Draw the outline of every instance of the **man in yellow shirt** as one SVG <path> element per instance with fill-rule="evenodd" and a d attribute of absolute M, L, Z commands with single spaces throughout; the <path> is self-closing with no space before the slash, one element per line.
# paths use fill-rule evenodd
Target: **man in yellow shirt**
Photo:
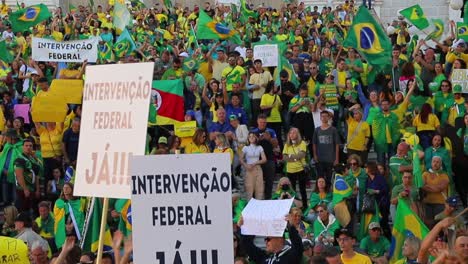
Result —
<path fill-rule="evenodd" d="M 340 229 L 335 235 L 340 248 L 342 252 L 341 259 L 343 264 L 370 264 L 372 263 L 370 258 L 364 255 L 358 253 L 354 251 L 353 247 L 356 242 L 355 237 L 350 230 L 346 229 Z"/>

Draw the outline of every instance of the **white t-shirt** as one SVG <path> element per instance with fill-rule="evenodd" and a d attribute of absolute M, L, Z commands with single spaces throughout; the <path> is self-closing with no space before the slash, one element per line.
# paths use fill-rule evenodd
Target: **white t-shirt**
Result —
<path fill-rule="evenodd" d="M 244 146 L 242 150 L 243 153 L 247 164 L 253 164 L 258 161 L 260 160 L 261 154 L 264 151 L 262 147 L 258 145 L 254 145 L 250 144 L 252 145 Z"/>
<path fill-rule="evenodd" d="M 29 73 L 37 73 L 37 72 L 34 67 L 28 66 L 25 65 L 27 64 L 23 64 L 20 68 L 19 71 L 25 74 L 25 75 Z M 23 93 L 27 91 L 29 89 L 30 79 L 31 78 L 26 78 L 28 79 L 23 79 Z"/>

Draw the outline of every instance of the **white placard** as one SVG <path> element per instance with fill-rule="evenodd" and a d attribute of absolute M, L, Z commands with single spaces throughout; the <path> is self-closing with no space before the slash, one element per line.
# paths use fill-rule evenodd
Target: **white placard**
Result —
<path fill-rule="evenodd" d="M 117 198 L 131 198 L 129 171 L 129 159 L 131 155 L 144 155 L 145 151 L 147 124 L 149 109 L 154 63 L 136 63 L 93 66 L 87 66 L 85 85 L 83 92 L 83 108 L 82 112 L 79 145 L 74 194 L 81 196 L 87 196 Z"/>
<path fill-rule="evenodd" d="M 241 229 L 241 233 L 245 235 L 251 235 L 266 236 L 279 237 L 283 236 L 284 231 L 287 225 L 285 218 L 289 213 L 294 199 L 274 200 L 261 200 L 251 199 L 242 212 L 243 222 Z"/>
<path fill-rule="evenodd" d="M 58 42 L 50 39 L 38 38 L 33 37 L 32 42 L 32 58 L 37 61 L 66 62 L 82 62 L 85 60 L 92 63 L 96 62 L 98 53 L 98 38 L 92 38 L 88 39 Z"/>
<path fill-rule="evenodd" d="M 132 191 L 132 225 L 134 252 L 133 251 L 134 263 L 233 263 L 232 208 L 230 154 L 186 154 L 178 155 L 134 156 L 131 159 Z"/>
<path fill-rule="evenodd" d="M 452 85 L 452 87 L 458 84 L 459 85 L 462 87 L 462 93 L 468 93 L 468 69 L 453 69 L 451 77 Z"/>
<path fill-rule="evenodd" d="M 261 59 L 262 61 L 262 66 L 267 67 L 274 66 L 278 66 L 278 55 L 279 53 L 277 44 L 266 44 L 264 45 L 256 45 L 253 47 L 254 59 Z"/>

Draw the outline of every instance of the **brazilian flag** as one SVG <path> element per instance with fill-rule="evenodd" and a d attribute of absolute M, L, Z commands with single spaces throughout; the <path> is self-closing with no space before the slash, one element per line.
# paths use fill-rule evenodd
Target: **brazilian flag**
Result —
<path fill-rule="evenodd" d="M 124 29 L 119 37 L 113 47 L 113 49 L 115 56 L 120 57 L 118 58 L 123 57 L 126 55 L 128 55 L 136 49 L 136 46 L 132 37 L 129 33 L 127 29 Z"/>
<path fill-rule="evenodd" d="M 224 25 L 215 21 L 210 17 L 202 10 L 200 10 L 199 15 L 198 22 L 198 26 L 196 36 L 197 34 L 198 39 L 214 39 L 229 40 L 236 44 L 241 44 L 242 42 L 239 34 L 236 30 L 230 29 Z"/>
<path fill-rule="evenodd" d="M 429 22 L 426 17 L 420 5 L 418 4 L 415 5 L 407 8 L 400 11 L 399 13 L 407 19 L 408 19 L 408 21 L 419 29 L 422 30 L 428 27 L 429 27 Z"/>
<path fill-rule="evenodd" d="M 332 202 L 334 206 L 338 203 L 351 196 L 353 192 L 353 190 L 345 180 L 343 176 L 338 174 L 336 174 L 335 179 L 333 186 L 333 197 Z"/>
<path fill-rule="evenodd" d="M 19 10 L 10 14 L 10 23 L 14 32 L 23 32 L 29 30 L 29 28 L 34 26 L 45 20 L 49 19 L 52 16 L 46 5 L 42 4 L 35 5 L 31 6 L 24 9 Z"/>
<path fill-rule="evenodd" d="M 106 61 L 107 60 L 112 60 L 112 55 L 113 55 L 111 43 L 110 45 L 108 42 L 104 42 L 104 44 L 98 46 L 99 51 L 98 56 L 99 60 L 102 62 Z"/>
<path fill-rule="evenodd" d="M 250 17 L 257 18 L 258 18 L 258 13 L 248 8 L 247 5 L 246 0 L 240 0 L 241 5 L 240 12 L 240 21 L 243 23 L 247 23 Z"/>
<path fill-rule="evenodd" d="M 464 39 L 462 40 L 468 41 L 468 24 L 461 22 L 457 22 L 457 37 L 460 39 Z"/>
<path fill-rule="evenodd" d="M 442 35 L 444 32 L 444 24 L 442 20 L 440 19 L 432 19 L 432 21 L 434 25 L 434 29 L 425 39 L 425 40 L 434 39 L 439 40 Z"/>
<path fill-rule="evenodd" d="M 5 61 L 3 62 L 9 63 L 13 61 L 13 57 L 9 51 L 7 50 L 5 40 L 1 41 L 0 42 L 0 60 Z"/>
<path fill-rule="evenodd" d="M 364 56 L 368 62 L 375 67 L 377 66 L 380 68 L 391 62 L 392 46 L 390 40 L 383 29 L 369 12 L 367 8 L 363 6 L 361 6 L 358 11 L 346 38 L 343 43 L 343 47 L 352 47 Z"/>
<path fill-rule="evenodd" d="M 88 224 L 88 228 L 86 233 L 84 237 L 84 241 L 83 250 L 87 251 L 96 252 L 98 251 L 99 237 L 102 214 L 102 206 L 100 198 L 91 198 L 94 199 L 94 204 L 91 214 L 90 220 Z M 103 251 L 108 251 L 112 249 L 112 237 L 109 228 L 106 223 L 105 231 L 104 236 L 104 241 L 103 245 L 104 249 Z"/>
<path fill-rule="evenodd" d="M 394 224 L 392 232 L 392 238 L 390 252 L 391 260 L 390 258 L 390 263 L 394 263 L 398 260 L 403 259 L 402 252 L 402 247 L 405 239 L 411 236 L 416 237 L 421 240 L 423 240 L 429 232 L 429 230 L 424 224 L 421 220 L 412 210 L 405 200 L 399 198 L 395 217 Z"/>

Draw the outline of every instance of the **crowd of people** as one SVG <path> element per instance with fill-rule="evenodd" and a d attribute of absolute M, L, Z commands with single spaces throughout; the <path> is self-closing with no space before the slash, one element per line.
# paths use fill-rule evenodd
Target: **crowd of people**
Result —
<path fill-rule="evenodd" d="M 467 68 L 467 43 L 455 37 L 453 21 L 444 40 L 437 39 L 413 41 L 408 29 L 411 25 L 402 17 L 394 20 L 388 36 L 393 46 L 387 65 L 377 67 L 354 47 L 343 45 L 360 3 L 348 0 L 334 7 L 308 7 L 301 3 L 282 4 L 280 9 L 242 4 L 240 8 L 207 2 L 192 9 L 165 1 L 148 8 L 136 0 L 127 5 L 133 22 L 128 28 L 137 48 L 128 54 L 99 57 L 97 64 L 154 62 L 153 80 L 183 79 L 185 121 L 197 121 L 191 137 L 178 137 L 170 125 L 148 127 L 147 155 L 210 153 L 230 153 L 232 167 L 233 197 L 234 260 L 222 260 L 223 263 L 390 263 L 444 263 L 468 263 L 468 236 L 465 219 L 455 213 L 467 207 L 468 181 L 468 105 L 461 85 L 452 85 L 452 70 Z M 9 18 L 13 10 L 26 8 L 24 4 L 12 8 L 2 0 L 0 7 L 0 32 L 7 51 L 14 59 L 0 62 L 0 88 L 1 172 L 0 207 L 4 211 L 2 235 L 26 241 L 32 263 L 95 263 L 95 249 L 84 241 L 83 230 L 91 198 L 73 196 L 75 174 L 80 130 L 81 104 L 69 105 L 68 115 L 63 122 L 51 123 L 34 122 L 30 115 L 26 118 L 15 111 L 17 104 L 30 104 L 37 94 L 47 92 L 53 79 L 84 79 L 87 63 L 39 62 L 31 58 L 32 36 L 62 41 L 99 38 L 99 53 L 116 42 L 119 33 L 114 24 L 113 3 L 103 6 L 57 7 L 50 18 L 23 32 L 14 32 Z M 283 237 L 265 237 L 265 248 L 260 248 L 254 237 L 241 234 L 242 210 L 250 199 L 294 199 Z M 123 231 L 125 200 L 111 200 L 108 221 L 113 240 L 112 248 L 103 255 L 101 263 L 132 263 L 132 236 Z M 401 217 L 397 209 L 399 203 L 405 203 L 431 231 L 423 238 L 407 234 L 401 249 L 401 256 L 395 256 L 392 226 Z M 188 34 L 196 30 L 199 13 L 204 11 L 215 21 L 237 30 L 242 43 L 219 39 L 208 40 Z M 280 67 L 263 67 L 261 59 L 254 58 L 253 45 L 258 42 L 286 43 L 286 49 L 277 55 L 289 62 Z M 183 63 L 191 59 L 198 61 L 196 67 L 186 70 Z"/>

